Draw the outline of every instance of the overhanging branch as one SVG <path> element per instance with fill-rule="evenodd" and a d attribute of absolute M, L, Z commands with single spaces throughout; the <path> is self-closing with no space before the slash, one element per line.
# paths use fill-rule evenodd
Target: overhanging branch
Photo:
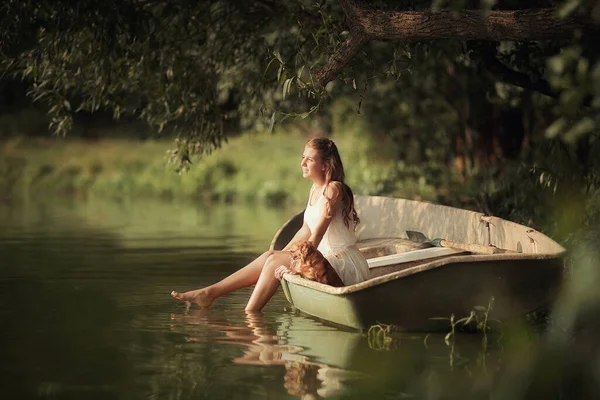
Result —
<path fill-rule="evenodd" d="M 553 90 L 549 82 L 541 78 L 533 80 L 529 74 L 523 73 L 512 69 L 503 63 L 496 57 L 495 50 L 490 46 L 486 46 L 468 45 L 487 73 L 496 81 L 512 85 L 543 94 L 556 99 L 559 98 L 559 93 Z M 586 106 L 590 106 L 594 96 L 588 95 L 582 101 L 582 105 Z"/>
<path fill-rule="evenodd" d="M 512 69 L 507 66 L 497 59 L 494 55 L 483 53 L 477 53 L 478 57 L 486 71 L 497 81 L 534 91 L 554 98 L 558 98 L 558 94 L 552 90 L 550 85 L 546 80 L 542 79 L 532 80 L 529 75 Z"/>
<path fill-rule="evenodd" d="M 486 14 L 481 10 L 465 10 L 458 12 L 446 10 L 435 11 L 431 10 L 413 11 L 384 11 L 367 8 L 352 0 L 340 0 L 347 18 L 350 25 L 368 35 L 371 39 L 388 40 L 404 40 L 408 41 L 442 39 L 503 41 L 510 40 L 521 41 L 544 40 L 568 37 L 577 29 L 598 28 L 598 23 L 587 17 L 572 16 L 558 19 L 556 9 L 492 10 Z"/>
<path fill-rule="evenodd" d="M 325 66 L 317 71 L 315 74 L 315 78 L 319 85 L 323 87 L 337 76 L 345 66 L 360 50 L 364 45 L 368 42 L 369 38 L 359 32 L 351 32 L 348 38 L 336 51 L 330 58 Z"/>
<path fill-rule="evenodd" d="M 505 11 L 493 10 L 486 14 L 481 10 L 464 10 L 458 13 L 446 10 L 436 11 L 429 10 L 417 11 L 384 11 L 371 8 L 355 0 L 339 0 L 346 17 L 347 23 L 350 28 L 350 37 L 331 57 L 325 66 L 315 73 L 319 85 L 324 86 L 335 77 L 369 40 L 393 40 L 416 41 L 440 39 L 498 41 L 514 40 L 522 41 L 545 40 L 570 37 L 575 30 L 599 30 L 600 23 L 589 17 L 572 16 L 558 19 L 556 9 L 551 8 L 545 9 L 511 10 Z"/>

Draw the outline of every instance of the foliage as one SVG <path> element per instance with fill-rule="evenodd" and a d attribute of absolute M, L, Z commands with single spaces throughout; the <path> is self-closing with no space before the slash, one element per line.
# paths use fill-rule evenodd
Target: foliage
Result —
<path fill-rule="evenodd" d="M 215 155 L 199 160 L 193 169 L 187 173 L 175 174 L 164 165 L 166 141 L 137 141 L 121 139 L 102 139 L 91 146 L 84 140 L 21 139 L 17 138 L 6 141 L 0 148 L 0 192 L 3 198 L 17 200 L 42 194 L 46 196 L 98 196 L 125 200 L 143 197 L 211 202 L 256 202 L 273 205 L 293 205 L 299 208 L 305 200 L 309 185 L 301 186 L 297 155 L 305 142 L 304 137 L 292 134 L 279 137 L 255 134 L 232 139 L 227 147 Z M 275 171 L 271 166 L 275 164 L 279 166 Z"/>
<path fill-rule="evenodd" d="M 178 172 L 195 164 L 201 171 L 180 179 L 190 186 L 180 192 L 224 199 L 262 198 L 278 203 L 302 197 L 288 192 L 287 171 L 295 167 L 282 167 L 275 175 L 270 168 L 259 183 L 249 175 L 261 172 L 232 160 L 195 161 L 194 154 L 209 153 L 223 141 L 249 129 L 270 130 L 277 124 L 285 135 L 290 117 L 297 117 L 297 129 L 344 138 L 348 178 L 357 193 L 401 196 L 475 209 L 537 227 L 568 241 L 574 229 L 598 220 L 599 164 L 598 128 L 600 52 L 591 34 L 575 31 L 570 38 L 527 42 L 485 42 L 452 40 L 389 42 L 370 41 L 323 90 L 314 84 L 314 75 L 341 47 L 349 34 L 339 2 L 311 2 L 146 0 L 69 2 L 65 0 L 29 2 L 8 0 L 0 8 L 7 17 L 0 22 L 2 79 L 24 79 L 32 99 L 48 106 L 51 127 L 62 135 L 73 125 L 73 115 L 106 112 L 117 118 L 139 118 L 158 130 L 181 135 L 169 157 Z M 600 9 L 597 1 L 417 1 L 371 3 L 381 10 L 463 9 L 481 7 L 484 11 L 558 6 L 558 16 L 587 15 L 595 19 Z M 125 194 L 137 180 L 120 171 L 112 186 Z M 156 165 L 142 186 L 150 188 L 169 180 L 150 177 L 164 171 Z M 90 181 L 74 170 L 62 174 L 72 180 Z M 181 190 L 169 187 L 162 190 L 168 196 Z M 52 177 L 59 168 L 41 173 Z"/>
<path fill-rule="evenodd" d="M 272 91 L 262 91 L 263 83 L 276 80 L 270 73 L 265 75 L 266 58 L 272 51 L 298 41 L 295 19 L 301 13 L 316 18 L 304 8 L 303 2 L 157 1 L 86 1 L 74 3 L 60 0 L 29 2 L 10 0 L 0 5 L 0 10 L 5 16 L 0 27 L 3 36 L 1 66 L 2 74 L 26 80 L 29 85 L 29 94 L 33 100 L 46 102 L 51 119 L 50 126 L 57 134 L 65 134 L 72 126 L 73 113 L 107 110 L 116 118 L 131 114 L 161 131 L 166 128 L 175 129 L 194 139 L 180 142 L 179 155 L 183 160 L 186 151 L 199 152 L 209 151 L 220 144 L 227 122 L 236 117 L 244 124 L 250 116 L 255 119 L 259 104 L 269 108 L 279 97 Z"/>
<path fill-rule="evenodd" d="M 378 324 L 370 326 L 367 332 L 367 337 L 369 348 L 376 350 L 389 350 L 392 343 L 392 338 L 390 335 L 392 331 L 393 326 L 384 324 Z"/>
<path fill-rule="evenodd" d="M 343 43 L 348 33 L 341 8 L 336 2 L 315 3 L 304 0 L 288 2 L 254 1 L 250 2 L 232 1 L 147 0 L 107 1 L 86 0 L 75 3 L 63 0 L 28 2 L 10 0 L 3 3 L 0 9 L 6 17 L 0 25 L 2 36 L 1 74 L 27 80 L 31 99 L 47 103 L 53 131 L 64 134 L 71 128 L 73 112 L 110 111 L 116 119 L 125 114 L 135 116 L 159 130 L 176 129 L 189 139 L 179 142 L 175 156 L 185 162 L 195 152 L 209 152 L 220 144 L 232 122 L 246 128 L 259 122 L 264 127 L 291 116 L 305 117 L 328 105 L 328 98 L 359 93 L 358 112 L 368 97 L 383 99 L 393 92 L 387 104 L 395 104 L 414 117 L 419 117 L 419 106 L 430 112 L 442 111 L 437 126 L 455 126 L 459 131 L 422 135 L 430 140 L 444 134 L 450 139 L 478 121 L 463 107 L 466 101 L 483 96 L 494 102 L 498 96 L 497 77 L 486 75 L 470 43 L 455 41 L 388 43 L 370 43 L 324 92 L 314 85 L 313 75 Z M 599 65 L 594 39 L 575 31 L 572 40 L 512 44 L 508 50 L 492 43 L 492 52 L 509 67 L 529 75 L 532 80 L 548 79 L 560 100 L 550 108 L 557 119 L 548 134 L 574 140 L 597 128 Z M 430 7 L 501 9 L 555 6 L 553 1 L 504 2 L 432 1 L 417 0 L 396 3 L 376 2 L 372 5 L 385 10 L 422 10 Z M 599 8 L 596 1 L 569 0 L 562 3 L 558 13 L 562 17 Z M 521 93 L 517 90 L 517 100 L 535 99 L 535 93 Z M 548 101 L 537 96 L 534 106 Z M 407 100 L 417 108 L 405 109 Z M 468 91 L 464 78 L 469 74 Z M 376 82 L 385 76 L 387 83 Z"/>
<path fill-rule="evenodd" d="M 204 202 L 257 202 L 272 205 L 289 205 L 298 209 L 305 204 L 309 182 L 303 182 L 298 171 L 299 155 L 306 140 L 305 127 L 289 126 L 287 134 L 274 136 L 266 133 L 248 134 L 230 139 L 228 145 L 211 156 L 195 161 L 192 169 L 185 173 L 175 174 L 164 164 L 166 140 L 99 139 L 91 147 L 89 141 L 72 138 L 68 141 L 40 138 L 35 139 L 18 137 L 6 140 L 0 148 L 0 191 L 5 199 L 19 199 L 43 193 L 47 196 L 62 195 L 85 197 L 89 195 L 122 199 L 132 199 L 142 197 L 200 200 Z M 380 156 L 378 161 L 371 161 L 377 144 L 361 139 L 358 132 L 342 130 L 333 135 L 339 146 L 345 165 L 349 183 L 356 194 L 389 194 L 390 189 L 400 197 L 419 198 L 430 192 L 428 199 L 435 200 L 437 187 L 419 185 L 418 170 L 400 175 L 395 169 L 395 160 Z"/>

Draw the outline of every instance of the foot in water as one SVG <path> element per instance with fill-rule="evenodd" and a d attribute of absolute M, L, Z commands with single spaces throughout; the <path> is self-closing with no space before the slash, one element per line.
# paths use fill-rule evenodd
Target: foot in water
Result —
<path fill-rule="evenodd" d="M 183 293 L 179 293 L 175 291 L 171 291 L 171 296 L 181 301 L 197 304 L 199 306 L 203 308 L 209 308 L 214 300 L 208 293 L 208 289 L 199 289 L 197 290 L 190 291 Z"/>

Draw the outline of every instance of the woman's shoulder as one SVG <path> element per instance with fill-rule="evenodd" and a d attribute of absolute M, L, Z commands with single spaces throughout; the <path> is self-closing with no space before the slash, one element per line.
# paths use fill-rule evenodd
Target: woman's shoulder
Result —
<path fill-rule="evenodd" d="M 337 201 L 340 197 L 341 194 L 343 194 L 343 183 L 338 181 L 332 181 L 327 184 L 327 185 L 324 190 L 325 197 L 331 201 Z"/>
<path fill-rule="evenodd" d="M 340 193 L 338 192 L 342 191 L 343 185 L 343 183 L 339 181 L 332 181 L 328 183 L 325 188 L 325 192 L 329 194 L 330 193 Z"/>

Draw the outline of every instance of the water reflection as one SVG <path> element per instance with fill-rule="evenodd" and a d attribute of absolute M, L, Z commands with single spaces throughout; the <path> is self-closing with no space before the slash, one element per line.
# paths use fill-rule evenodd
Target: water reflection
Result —
<path fill-rule="evenodd" d="M 447 345 L 443 335 L 395 334 L 383 345 L 374 344 L 361 332 L 347 331 L 294 312 L 279 292 L 260 315 L 242 312 L 251 290 L 241 290 L 220 299 L 210 311 L 185 310 L 168 295 L 173 288 L 195 287 L 213 283 L 248 262 L 268 244 L 271 234 L 286 217 L 250 208 L 205 209 L 168 203 L 92 203 L 47 205 L 8 208 L 0 206 L 0 363 L 0 380 L 5 398 L 146 398 L 150 399 L 332 397 L 361 398 L 597 398 L 600 391 L 600 347 L 598 343 L 598 309 L 593 301 L 585 314 L 575 308 L 558 308 L 556 319 L 571 329 L 538 333 L 525 326 L 512 330 L 507 326 L 502 336 L 458 335 Z M 597 298 L 597 282 L 588 278 L 590 301 Z M 588 269 L 597 274 L 597 263 L 589 261 Z"/>
<path fill-rule="evenodd" d="M 357 332 L 346 332 L 333 329 L 326 335 L 327 329 L 317 329 L 317 323 L 304 317 L 285 314 L 279 319 L 277 331 L 270 327 L 263 313 L 245 312 L 244 325 L 232 323 L 218 313 L 214 313 L 210 310 L 200 310 L 189 310 L 181 314 L 172 314 L 173 330 L 184 334 L 187 342 L 213 342 L 242 347 L 242 355 L 232 358 L 231 362 L 235 364 L 257 366 L 275 366 L 284 368 L 283 386 L 290 395 L 306 398 L 339 396 L 347 390 L 344 381 L 357 378 L 363 375 L 334 366 L 343 357 L 347 354 L 349 342 L 362 340 L 361 334 Z M 331 364 L 324 362 L 327 353 L 332 355 Z M 208 334 L 198 327 L 210 327 L 210 333 Z M 327 348 L 327 352 L 319 351 L 323 346 Z M 306 343 L 306 347 L 298 345 L 299 342 Z M 340 340 L 329 340 L 335 337 Z M 310 356 L 316 353 L 319 357 Z M 301 335 L 293 335 L 302 331 Z"/>
<path fill-rule="evenodd" d="M 288 395 L 304 398 L 328 398 L 332 397 L 357 398 L 374 397 L 402 398 L 406 397 L 451 398 L 456 396 L 489 395 L 494 389 L 494 381 L 502 375 L 504 353 L 501 336 L 459 335 L 455 340 L 445 341 L 443 334 L 424 334 L 393 333 L 388 346 L 374 346 L 365 333 L 344 330 L 292 312 L 286 312 L 275 315 L 256 313 L 226 313 L 195 309 L 171 315 L 171 330 L 182 335 L 187 343 L 201 344 L 201 347 L 181 349 L 183 353 L 200 352 L 215 343 L 232 349 L 228 362 L 234 365 L 252 367 L 255 372 L 263 366 L 271 375 L 278 370 L 279 383 Z M 514 364 L 523 358 L 508 353 L 508 357 Z"/>

